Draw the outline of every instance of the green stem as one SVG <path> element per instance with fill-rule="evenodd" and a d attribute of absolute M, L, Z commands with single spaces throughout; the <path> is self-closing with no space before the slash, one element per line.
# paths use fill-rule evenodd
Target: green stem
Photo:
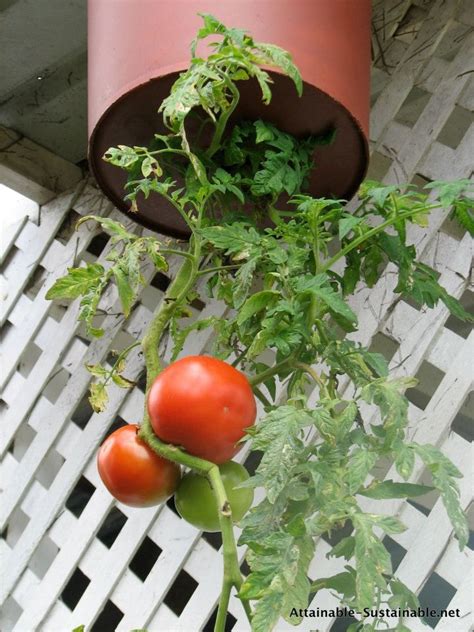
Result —
<path fill-rule="evenodd" d="M 189 228 L 193 231 L 194 227 L 192 223 L 189 219 L 187 215 L 181 207 L 175 201 L 172 197 L 167 194 L 163 192 L 161 192 L 162 197 L 164 197 L 178 212 Z"/>
<path fill-rule="evenodd" d="M 198 276 L 202 276 L 208 274 L 224 270 L 237 269 L 241 267 L 240 265 L 227 265 L 223 266 L 219 266 L 211 268 L 203 269 L 198 272 Z"/>
<path fill-rule="evenodd" d="M 201 474 L 206 475 L 215 466 L 213 463 L 186 453 L 178 447 L 171 444 L 163 443 L 156 435 L 153 430 L 148 414 L 145 414 L 144 418 L 140 426 L 139 437 L 144 441 L 157 453 L 164 458 L 197 471 Z"/>
<path fill-rule="evenodd" d="M 264 406 L 265 407 L 271 407 L 272 405 L 271 403 L 256 386 L 253 386 L 253 391 L 255 395 Z"/>
<path fill-rule="evenodd" d="M 216 464 L 207 474 L 216 499 L 223 544 L 224 572 L 221 593 L 214 632 L 224 632 L 227 615 L 230 593 L 233 587 L 240 589 L 242 582 L 242 578 L 240 570 L 235 539 L 234 535 L 231 509 L 222 480 L 218 466 Z M 246 608 L 247 616 L 249 613 Z"/>
<path fill-rule="evenodd" d="M 194 255 L 188 252 L 175 249 L 160 249 L 159 252 L 161 254 L 175 255 L 183 257 L 188 259 L 192 261 L 194 261 Z"/>
<path fill-rule="evenodd" d="M 293 362 L 293 366 L 302 370 L 309 374 L 313 379 L 317 383 L 321 390 L 325 391 L 325 385 L 321 378 L 311 366 L 305 363 L 301 362 Z"/>
<path fill-rule="evenodd" d="M 216 129 L 211 144 L 206 153 L 209 158 L 213 156 L 220 147 L 222 136 L 226 128 L 228 120 L 235 109 L 238 103 L 240 97 L 240 93 L 232 81 L 224 74 L 217 69 L 216 70 L 221 74 L 226 85 L 232 94 L 233 97 L 228 109 L 221 115 L 217 123 Z"/>
<path fill-rule="evenodd" d="M 178 271 L 176 276 L 166 292 L 161 304 L 148 329 L 142 341 L 142 345 L 147 371 L 147 393 L 153 381 L 162 368 L 158 348 L 160 340 L 174 313 L 194 284 L 197 270 L 197 259 L 192 260 L 186 258 Z"/>
<path fill-rule="evenodd" d="M 263 382 L 268 378 L 278 373 L 282 367 L 288 364 L 293 359 L 291 355 L 282 361 L 273 366 L 259 374 L 256 375 L 249 379 L 249 382 L 251 386 L 257 385 Z"/>
<path fill-rule="evenodd" d="M 116 360 L 104 382 L 104 385 L 107 385 L 112 378 L 112 374 L 113 374 L 120 363 L 128 354 L 131 350 L 137 346 L 141 345 L 141 341 L 136 341 L 131 344 L 121 351 Z"/>
<path fill-rule="evenodd" d="M 159 455 L 179 464 L 193 469 L 208 477 L 214 492 L 219 512 L 219 519 L 223 542 L 224 577 L 215 628 L 215 632 L 224 632 L 231 587 L 240 588 L 242 581 L 233 529 L 232 514 L 218 466 L 205 460 L 186 453 L 178 447 L 163 443 L 154 433 L 145 403 L 144 417 L 138 435 Z M 159 355 L 159 343 L 177 307 L 183 304 L 189 291 L 195 284 L 198 272 L 201 244 L 199 236 L 194 235 L 191 244 L 193 251 L 184 261 L 172 283 L 167 290 L 160 307 L 150 324 L 142 343 L 147 371 L 146 392 L 147 396 L 152 384 L 162 367 Z M 251 615 L 248 603 L 243 602 L 247 617 Z"/>
<path fill-rule="evenodd" d="M 427 213 L 427 207 L 400 214 L 396 217 L 391 217 L 385 221 L 349 243 L 325 263 L 321 268 L 320 272 L 325 272 L 334 265 L 337 261 L 356 248 L 361 244 L 375 235 L 383 231 L 387 227 L 392 225 L 398 221 L 410 218 L 419 213 Z M 440 206 L 438 205 L 430 205 L 429 209 L 437 208 Z"/>

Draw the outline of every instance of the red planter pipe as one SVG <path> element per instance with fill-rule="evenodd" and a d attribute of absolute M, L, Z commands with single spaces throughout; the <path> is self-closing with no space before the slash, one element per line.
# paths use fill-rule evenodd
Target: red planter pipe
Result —
<path fill-rule="evenodd" d="M 305 83 L 303 97 L 299 99 L 290 80 L 274 72 L 273 99 L 269 106 L 262 105 L 256 85 L 250 81 L 238 83 L 242 97 L 235 117 L 249 119 L 262 118 L 270 121 L 282 129 L 297 135 L 319 134 L 335 126 L 336 138 L 332 145 L 318 148 L 315 153 L 315 168 L 310 180 L 310 190 L 313 195 L 350 198 L 356 190 L 365 173 L 368 160 L 369 80 L 370 64 L 370 0 L 89 0 L 89 104 L 90 164 L 97 181 L 108 197 L 122 210 L 128 210 L 123 198 L 124 173 L 101 160 L 106 149 L 117 144 L 147 145 L 155 133 L 164 131 L 158 108 L 177 75 L 189 65 L 189 46 L 202 22 L 197 12 L 211 13 L 227 25 L 247 29 L 257 41 L 277 44 L 290 52 L 300 70 Z M 186 237 L 186 228 L 173 209 L 151 198 L 140 206 L 140 212 L 135 218 L 144 225 L 168 234 Z"/>

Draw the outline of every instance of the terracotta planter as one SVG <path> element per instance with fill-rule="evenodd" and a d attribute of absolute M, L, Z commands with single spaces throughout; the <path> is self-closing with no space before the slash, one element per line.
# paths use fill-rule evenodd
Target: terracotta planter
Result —
<path fill-rule="evenodd" d="M 189 64 L 189 45 L 201 23 L 198 12 L 211 13 L 228 25 L 248 29 L 257 41 L 272 42 L 290 51 L 305 81 L 303 97 L 298 98 L 292 81 L 274 71 L 273 99 L 269 106 L 263 106 L 256 86 L 252 81 L 240 82 L 241 100 L 234 117 L 248 119 L 263 118 L 296 135 L 319 134 L 334 126 L 338 132 L 332 146 L 318 148 L 315 153 L 316 167 L 311 177 L 310 190 L 313 195 L 334 196 L 348 199 L 354 194 L 365 173 L 368 160 L 369 77 L 370 65 L 370 0 L 89 0 L 89 123 L 91 168 L 101 188 L 120 210 L 127 211 L 127 206 L 123 201 L 125 176 L 120 170 L 105 163 L 101 158 L 107 148 L 118 144 L 147 145 L 155 132 L 165 131 L 157 109 L 176 77 Z M 181 219 L 171 207 L 154 197 L 140 205 L 140 213 L 133 217 L 145 226 L 173 236 L 186 237 L 187 232 Z"/>

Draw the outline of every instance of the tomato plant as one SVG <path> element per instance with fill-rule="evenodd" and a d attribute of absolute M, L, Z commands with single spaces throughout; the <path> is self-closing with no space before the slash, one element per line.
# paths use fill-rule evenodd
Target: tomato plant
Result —
<path fill-rule="evenodd" d="M 146 366 L 146 389 L 149 399 L 139 431 L 140 440 L 156 453 L 207 478 L 215 498 L 223 544 L 224 573 L 215 631 L 224 631 L 230 592 L 236 589 L 254 632 L 269 632 L 281 616 L 292 622 L 290 610 L 306 608 L 312 595 L 323 589 L 339 593 L 340 603 L 359 612 L 383 604 L 415 608 L 418 598 L 394 575 L 383 537 L 406 529 L 397 517 L 364 510 L 363 499 L 413 498 L 436 487 L 444 503 L 461 549 L 468 540 L 467 522 L 459 501 L 458 470 L 434 445 L 422 445 L 407 438 L 408 402 L 403 392 L 416 383 L 411 377 L 391 377 L 386 359 L 346 335 L 357 331 L 358 321 L 349 299 L 364 284 L 370 288 L 379 282 L 388 264 L 397 281 L 392 293 L 427 308 L 441 303 L 458 318 L 473 321 L 462 305 L 439 284 L 436 272 L 419 260 L 409 232 L 415 224 L 426 227 L 430 210 L 448 208 L 467 230 L 474 234 L 472 182 L 432 182 L 421 191 L 413 186 L 365 181 L 350 208 L 344 200 L 311 197 L 305 189 L 316 145 L 329 142 L 331 138 L 295 138 L 265 121 L 232 120 L 239 101 L 239 81 L 257 80 L 265 103 L 271 100 L 271 77 L 261 66 L 275 66 L 293 78 L 297 94 L 302 92 L 302 80 L 288 53 L 273 45 L 256 43 L 250 35 L 206 15 L 195 42 L 212 35 L 213 49 L 209 58 L 193 57 L 189 69 L 181 74 L 160 107 L 168 133 L 156 135 L 150 147 L 110 147 L 104 159 L 128 173 L 126 189 L 132 212 L 144 196 L 162 195 L 182 217 L 192 234 L 188 244 L 135 234 L 109 218 L 90 216 L 80 221 L 96 220 L 111 236 L 112 247 L 105 265 L 95 263 L 72 269 L 49 290 L 48 298 L 80 298 L 79 317 L 92 337 L 103 335 L 94 320 L 105 288 L 114 279 L 125 317 L 130 313 L 145 281 L 139 264 L 148 258 L 158 270 L 167 270 L 170 255 L 183 261 L 140 343 Z M 240 544 L 247 546 L 248 577 L 241 576 L 231 516 L 227 510 L 230 495 L 217 464 L 232 453 L 234 443 L 245 427 L 251 448 L 260 454 L 260 462 L 248 484 L 261 490 L 261 501 L 243 516 Z M 167 335 L 175 361 L 189 335 L 207 328 L 212 329 L 212 355 L 245 373 L 263 409 L 258 422 L 252 426 L 254 409 L 245 378 L 238 377 L 207 359 L 179 361 L 164 370 L 159 344 Z M 345 525 L 351 531 L 328 554 L 346 560 L 345 570 L 335 576 L 308 580 L 308 571 L 318 540 Z M 109 383 L 128 389 L 134 384 L 124 376 L 127 348 L 111 368 L 95 365 L 88 367 L 95 379 L 91 387 L 91 403 L 98 412 L 105 408 Z M 224 303 L 226 309 L 223 317 L 191 318 L 188 306 L 205 293 Z M 212 131 L 209 144 L 188 135 L 190 113 Z M 393 462 L 399 480 L 379 480 L 374 466 L 381 460 Z M 378 630 L 389 624 L 379 619 L 366 623 L 363 613 L 353 629 Z M 431 474 L 432 486 L 419 485 L 409 479 L 424 466 Z M 195 366 L 203 391 L 193 391 L 193 377 L 179 377 Z M 226 434 L 225 407 L 232 411 L 232 433 Z M 238 412 L 228 405 L 234 397 L 240 402 Z"/>
<path fill-rule="evenodd" d="M 254 424 L 256 413 L 255 399 L 250 384 L 244 375 L 230 365 L 213 357 L 203 356 L 188 356 L 171 364 L 155 378 L 148 395 L 148 409 L 152 427 L 158 437 L 163 441 L 181 446 L 189 453 L 217 464 L 223 463 L 233 457 L 241 447 L 237 442 L 244 437 L 245 429 Z"/>
<path fill-rule="evenodd" d="M 211 485 L 206 477 L 196 472 L 191 471 L 184 475 L 175 493 L 175 504 L 180 516 L 194 526 L 204 531 L 211 532 L 220 531 L 219 513 L 215 497 Z M 249 488 L 238 488 L 238 486 L 249 478 L 248 471 L 241 465 L 231 460 L 219 466 L 220 474 L 231 510 L 233 522 L 239 522 L 248 511 L 253 501 L 253 490 Z"/>
<path fill-rule="evenodd" d="M 135 424 L 129 424 L 118 429 L 106 438 L 99 450 L 97 457 L 98 470 L 101 478 L 108 491 L 118 500 L 123 503 L 135 507 L 149 507 L 166 501 L 174 492 L 180 479 L 180 468 L 174 463 L 159 456 L 144 442 L 138 436 L 139 427 Z"/>

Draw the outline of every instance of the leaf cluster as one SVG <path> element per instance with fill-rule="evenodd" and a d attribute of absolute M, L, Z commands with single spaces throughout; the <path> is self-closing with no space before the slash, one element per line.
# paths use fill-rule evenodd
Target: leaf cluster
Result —
<path fill-rule="evenodd" d="M 129 316 L 141 287 L 146 283 L 141 271 L 142 262 L 146 256 L 151 260 L 157 270 L 167 270 L 167 262 L 160 253 L 160 244 L 154 237 L 141 237 L 127 231 L 123 225 L 110 219 L 96 216 L 86 216 L 79 220 L 78 225 L 86 221 L 94 220 L 111 235 L 110 243 L 112 247 L 105 258 L 110 264 L 107 268 L 100 263 L 89 264 L 76 268 L 69 268 L 67 275 L 57 280 L 47 292 L 46 299 L 72 299 L 81 298 L 78 319 L 84 322 L 88 333 L 95 337 L 101 337 L 104 333 L 103 329 L 95 327 L 93 323 L 102 297 L 110 281 L 114 279 L 118 292 L 124 315 Z"/>

